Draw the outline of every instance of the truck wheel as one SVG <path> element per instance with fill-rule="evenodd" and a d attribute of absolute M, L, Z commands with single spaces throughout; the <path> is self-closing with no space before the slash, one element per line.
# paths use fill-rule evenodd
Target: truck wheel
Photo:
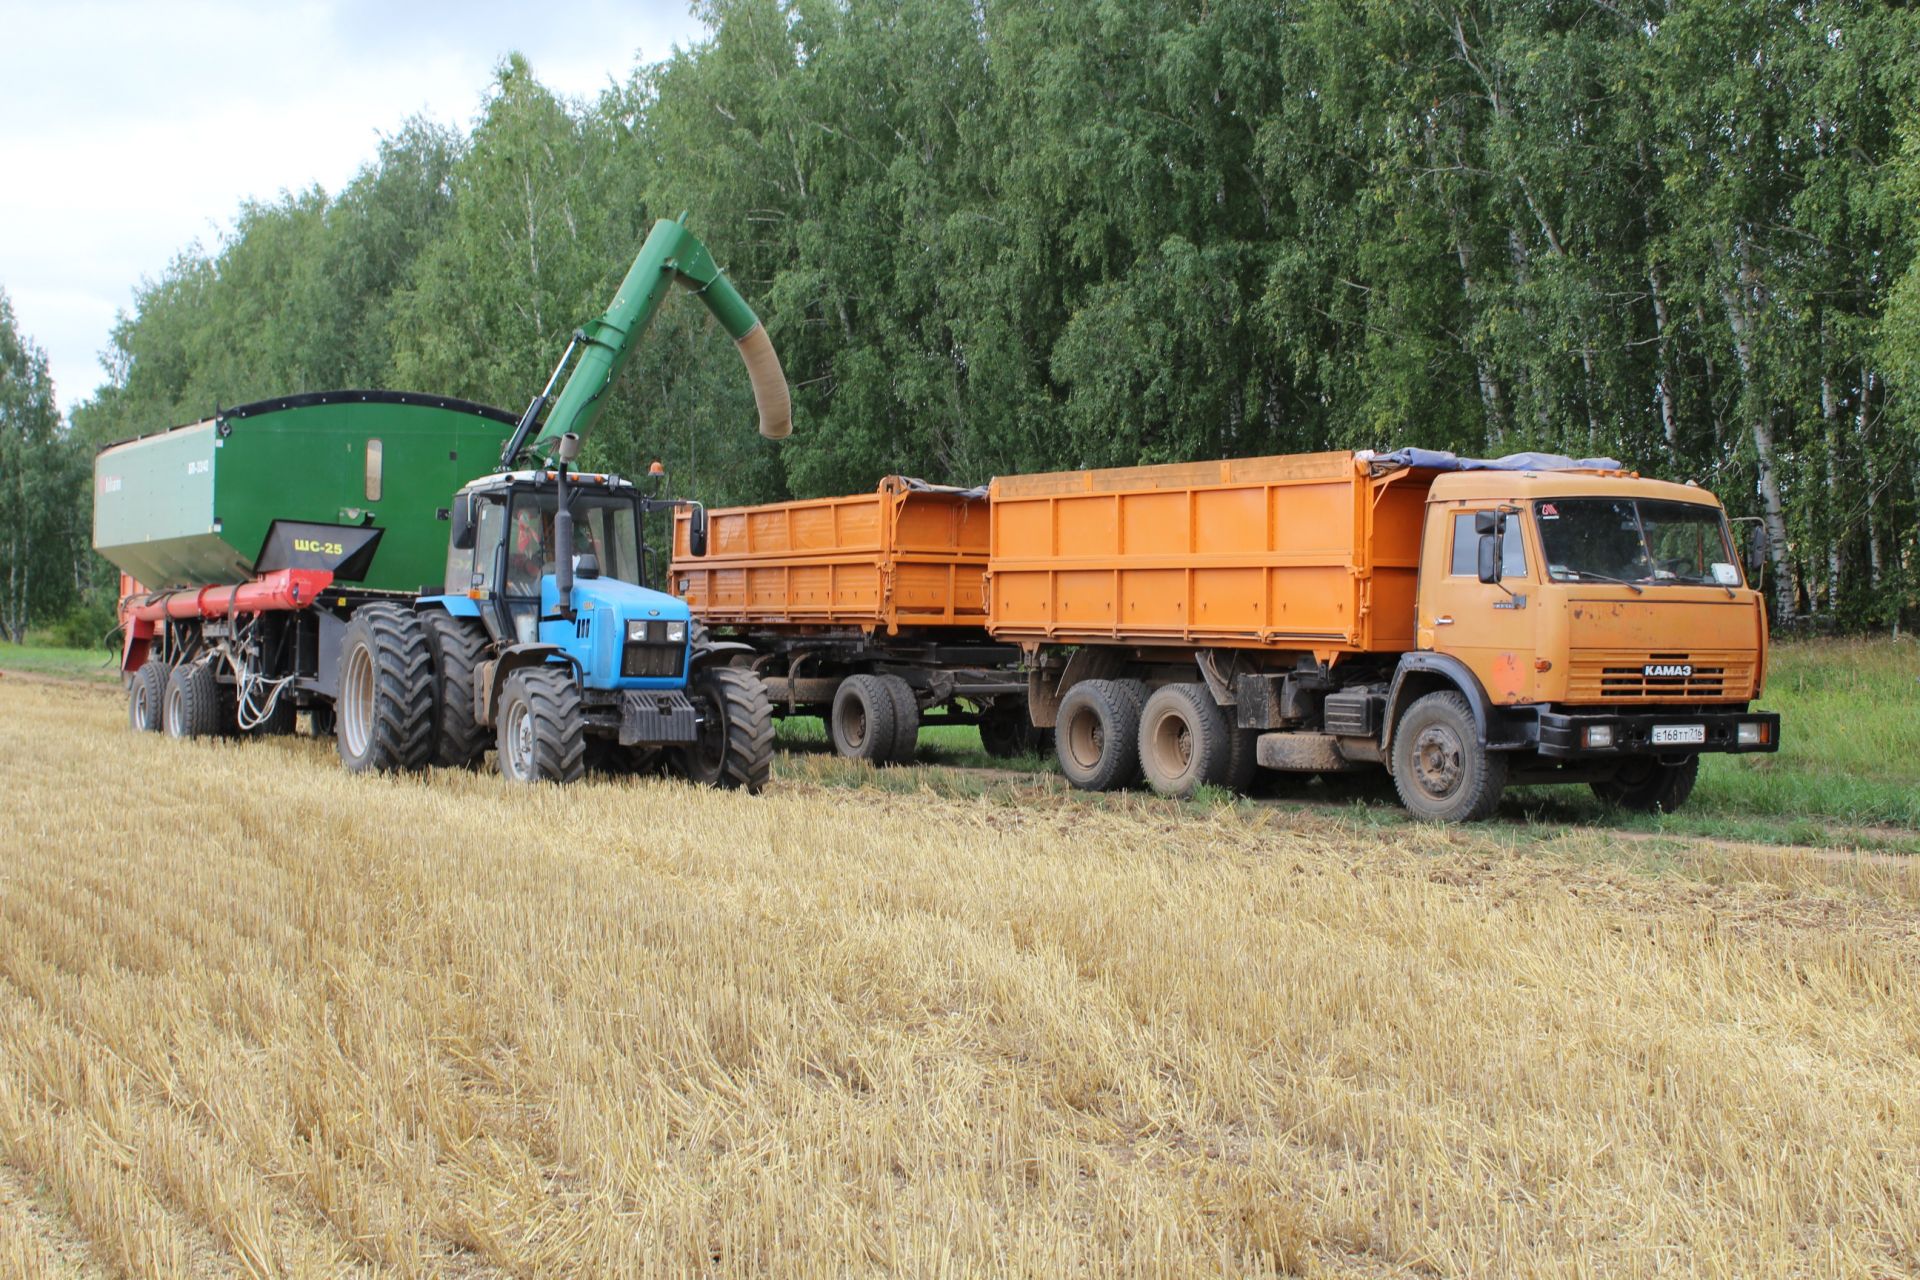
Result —
<path fill-rule="evenodd" d="M 836 690 L 829 720 L 830 735 L 835 752 L 845 758 L 883 763 L 891 759 L 894 745 L 897 710 L 893 696 L 880 677 L 864 674 L 845 678 Z"/>
<path fill-rule="evenodd" d="M 370 604 L 353 613 L 343 636 L 335 710 L 337 752 L 349 772 L 417 770 L 426 766 L 432 752 L 433 664 L 424 625 L 411 609 L 391 604 Z"/>
<path fill-rule="evenodd" d="M 1139 727 L 1145 686 L 1134 680 L 1086 680 L 1072 686 L 1060 703 L 1056 727 L 1056 752 L 1063 773 L 1076 788 L 1104 792 L 1132 785 L 1140 779 Z"/>
<path fill-rule="evenodd" d="M 902 677 L 891 675 L 878 677 L 892 698 L 894 706 L 894 732 L 892 748 L 883 762 L 903 766 L 913 764 L 916 752 L 921 718 L 921 711 L 911 685 Z"/>
<path fill-rule="evenodd" d="M 1149 697 L 1139 720 L 1138 747 L 1142 772 L 1151 788 L 1162 796 L 1191 797 L 1201 786 L 1218 784 L 1226 775 L 1231 753 L 1230 729 L 1218 705 L 1204 686 L 1193 682 L 1164 685 Z"/>
<path fill-rule="evenodd" d="M 1257 746 L 1261 730 L 1240 728 L 1232 723 L 1232 714 L 1223 708 L 1221 713 L 1229 719 L 1229 748 L 1226 766 L 1221 784 L 1238 794 L 1250 794 L 1258 771 Z"/>
<path fill-rule="evenodd" d="M 1687 757 L 1681 764 L 1664 764 L 1652 758 L 1629 761 L 1623 765 L 1613 778 L 1590 784 L 1594 794 L 1605 802 L 1630 811 L 1646 813 L 1673 813 L 1689 798 L 1697 779 L 1700 758 L 1696 755 Z"/>
<path fill-rule="evenodd" d="M 435 674 L 432 763 L 438 766 L 472 768 L 480 762 L 489 744 L 489 733 L 474 717 L 474 673 L 486 650 L 485 630 L 477 624 L 436 611 L 424 615 L 427 631 L 434 644 Z"/>
<path fill-rule="evenodd" d="M 703 785 L 760 793 L 770 779 L 774 734 L 771 704 L 761 679 L 746 669 L 709 667 L 696 678 L 693 691 L 704 704 L 699 739 L 676 752 L 680 771 L 690 780 Z"/>
<path fill-rule="evenodd" d="M 163 708 L 164 730 L 171 738 L 185 739 L 212 736 L 222 733 L 226 726 L 222 724 L 220 691 L 212 668 L 204 663 L 173 668 L 169 676 Z"/>
<path fill-rule="evenodd" d="M 169 664 L 150 659 L 134 673 L 129 686 L 129 725 L 135 732 L 160 732 L 163 728 L 163 710 L 171 668 Z"/>
<path fill-rule="evenodd" d="M 525 783 L 544 781 L 570 783 L 582 777 L 585 765 L 585 726 L 578 687 L 570 669 L 552 664 L 520 668 L 509 675 L 502 692 L 498 720 L 498 769 L 509 780 Z"/>
<path fill-rule="evenodd" d="M 1464 697 L 1455 691 L 1429 693 L 1414 702 L 1401 719 L 1393 737 L 1392 774 L 1401 802 L 1416 818 L 1459 823 L 1479 820 L 1493 814 L 1505 787 L 1508 762 L 1504 754 L 1489 752 L 1479 743 L 1476 722 Z"/>

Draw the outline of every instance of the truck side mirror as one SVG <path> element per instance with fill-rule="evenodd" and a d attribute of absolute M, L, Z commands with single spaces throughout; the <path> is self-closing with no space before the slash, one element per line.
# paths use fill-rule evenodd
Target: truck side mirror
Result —
<path fill-rule="evenodd" d="M 1482 511 L 1475 514 L 1474 528 L 1478 536 L 1477 557 L 1477 578 L 1483 584 L 1498 584 L 1503 577 L 1505 514 L 1492 511 Z"/>
<path fill-rule="evenodd" d="M 691 510 L 689 525 L 689 553 L 696 557 L 703 557 L 707 554 L 709 529 L 708 516 L 704 506 L 695 505 Z"/>
<path fill-rule="evenodd" d="M 451 510 L 451 546 L 460 550 L 472 550 L 475 542 L 475 496 L 471 493 L 456 494 Z"/>
<path fill-rule="evenodd" d="M 1747 543 L 1746 565 L 1749 584 L 1758 582 L 1765 569 L 1770 550 L 1768 530 L 1763 523 L 1755 522 Z"/>

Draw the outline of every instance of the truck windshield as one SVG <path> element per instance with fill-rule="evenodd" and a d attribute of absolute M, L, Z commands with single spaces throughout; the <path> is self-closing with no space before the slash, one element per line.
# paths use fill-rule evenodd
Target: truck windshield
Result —
<path fill-rule="evenodd" d="M 1578 498 L 1539 500 L 1535 511 L 1550 578 L 1563 582 L 1623 582 L 1638 585 L 1695 585 L 1738 586 L 1742 581 L 1728 541 L 1724 517 L 1720 509 L 1702 504 L 1655 500 Z"/>
<path fill-rule="evenodd" d="M 574 554 L 593 553 L 604 577 L 635 583 L 641 583 L 635 504 L 630 497 L 575 492 L 571 503 L 574 525 Z M 541 576 L 554 572 L 553 535 L 558 496 L 550 492 L 515 495 L 507 535 L 507 594 L 537 598 Z"/>

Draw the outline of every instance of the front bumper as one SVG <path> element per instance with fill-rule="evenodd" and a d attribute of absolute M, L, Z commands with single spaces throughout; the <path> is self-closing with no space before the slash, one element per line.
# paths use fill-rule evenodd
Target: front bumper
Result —
<path fill-rule="evenodd" d="M 1683 711 L 1620 713 L 1572 713 L 1542 710 L 1537 719 L 1537 749 L 1540 756 L 1561 759 L 1599 759 L 1634 756 L 1698 754 L 1712 752 L 1741 753 L 1778 751 L 1780 735 L 1779 713 L 1751 711 Z M 1653 730 L 1658 726 L 1703 726 L 1705 741 L 1698 743 L 1654 743 Z M 1737 730 L 1740 724 L 1765 725 L 1764 743 L 1740 743 Z M 1588 730 L 1598 725 L 1611 728 L 1611 746 L 1588 746 Z"/>

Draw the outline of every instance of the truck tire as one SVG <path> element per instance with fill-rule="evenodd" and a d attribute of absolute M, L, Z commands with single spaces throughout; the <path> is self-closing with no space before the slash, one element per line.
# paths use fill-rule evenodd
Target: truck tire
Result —
<path fill-rule="evenodd" d="M 1673 813 L 1689 798 L 1697 779 L 1700 758 L 1696 755 L 1687 757 L 1681 764 L 1665 764 L 1653 758 L 1626 762 L 1612 779 L 1590 783 L 1593 793 L 1604 802 L 1633 812 L 1650 813 Z"/>
<path fill-rule="evenodd" d="M 522 667 L 509 675 L 502 690 L 498 716 L 497 764 L 500 774 L 512 781 L 524 783 L 547 781 L 566 783 L 577 781 L 585 771 L 585 726 L 579 690 L 570 668 L 556 665 Z"/>
<path fill-rule="evenodd" d="M 411 608 L 385 603 L 365 605 L 352 615 L 343 635 L 334 719 L 337 750 L 344 767 L 350 772 L 418 770 L 425 767 L 432 755 L 434 683 L 433 662 L 425 627 Z"/>
<path fill-rule="evenodd" d="M 1009 698 L 997 698 L 982 710 L 978 728 L 983 749 L 988 755 L 998 759 L 1013 758 L 1028 752 L 1031 726 L 1024 702 Z"/>
<path fill-rule="evenodd" d="M 1243 796 L 1252 792 L 1258 770 L 1257 747 L 1261 730 L 1240 728 L 1233 724 L 1233 714 L 1223 709 L 1223 714 L 1228 717 L 1229 750 L 1226 769 L 1220 784 Z"/>
<path fill-rule="evenodd" d="M 150 659 L 134 673 L 129 685 L 129 725 L 135 732 L 161 732 L 163 728 L 163 710 L 171 668 L 167 663 Z"/>
<path fill-rule="evenodd" d="M 916 752 L 921 719 L 921 711 L 912 686 L 903 678 L 895 675 L 885 675 L 878 677 L 891 696 L 894 704 L 894 732 L 892 749 L 887 754 L 884 763 L 905 766 L 913 764 Z"/>
<path fill-rule="evenodd" d="M 185 739 L 220 735 L 227 729 L 222 719 L 220 690 L 212 668 L 204 663 L 173 668 L 169 676 L 163 709 L 163 720 L 166 734 L 172 738 Z"/>
<path fill-rule="evenodd" d="M 882 764 L 890 760 L 894 749 L 897 709 L 892 693 L 880 677 L 864 674 L 845 678 L 836 690 L 829 719 L 830 736 L 836 753 L 842 757 Z"/>
<path fill-rule="evenodd" d="M 698 784 L 759 794 L 770 780 L 774 732 L 771 704 L 761 679 L 745 668 L 708 668 L 696 677 L 692 692 L 706 704 L 699 740 L 677 750 L 676 759 L 682 774 Z"/>
<path fill-rule="evenodd" d="M 1138 743 L 1141 771 L 1150 787 L 1160 795 L 1181 798 L 1191 797 L 1202 786 L 1219 784 L 1226 777 L 1231 753 L 1230 727 L 1206 686 L 1194 682 L 1164 685 L 1149 696 L 1140 717 Z"/>
<path fill-rule="evenodd" d="M 1083 680 L 1071 687 L 1060 703 L 1056 727 L 1056 753 L 1063 773 L 1076 789 L 1106 791 L 1130 786 L 1140 780 L 1139 728 L 1145 686 L 1134 680 Z"/>
<path fill-rule="evenodd" d="M 1508 770 L 1506 755 L 1487 751 L 1480 743 L 1477 726 L 1466 698 L 1454 691 L 1440 691 L 1422 696 L 1407 709 L 1394 732 L 1391 769 L 1396 789 L 1404 807 L 1418 819 L 1448 822 L 1471 822 L 1492 815 L 1503 793 Z"/>
<path fill-rule="evenodd" d="M 435 663 L 432 764 L 445 767 L 472 768 L 479 764 L 491 742 L 488 730 L 474 719 L 474 673 L 486 650 L 486 633 L 481 625 L 434 610 L 424 615 L 427 631 L 433 643 Z"/>

